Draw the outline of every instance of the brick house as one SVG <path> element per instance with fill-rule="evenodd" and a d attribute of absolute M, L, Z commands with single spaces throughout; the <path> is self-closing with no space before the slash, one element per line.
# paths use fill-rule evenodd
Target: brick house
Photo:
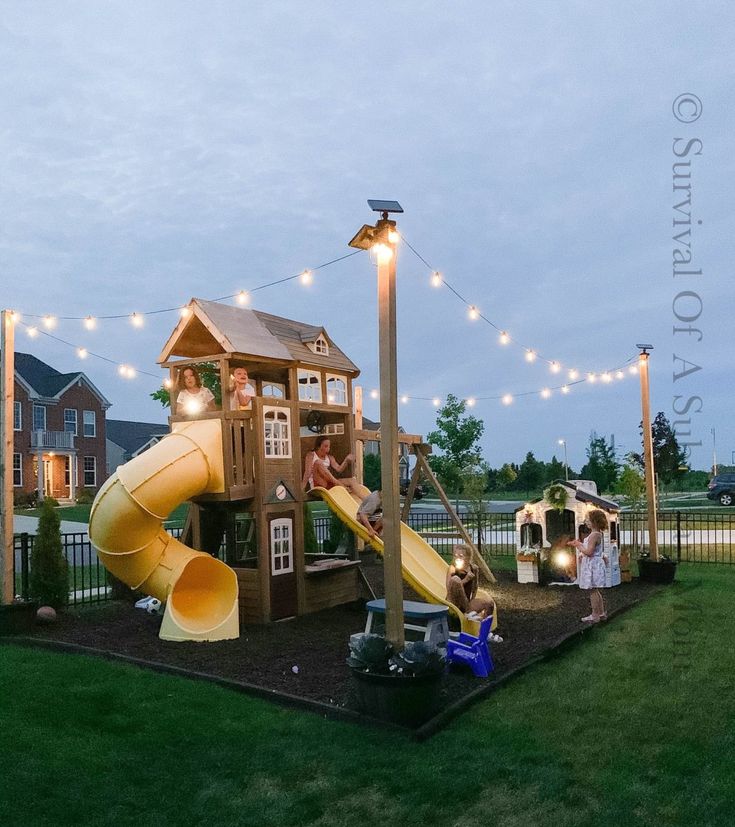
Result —
<path fill-rule="evenodd" d="M 30 354 L 15 352 L 15 376 L 13 480 L 14 491 L 29 493 L 37 490 L 40 494 L 62 500 L 74 500 L 80 487 L 95 493 L 106 477 L 106 411 L 111 404 L 82 372 L 63 374 Z"/>

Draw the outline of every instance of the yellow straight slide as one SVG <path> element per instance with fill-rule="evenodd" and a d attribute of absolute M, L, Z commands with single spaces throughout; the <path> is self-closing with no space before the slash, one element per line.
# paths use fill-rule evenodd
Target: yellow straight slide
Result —
<path fill-rule="evenodd" d="M 164 531 L 163 522 L 177 505 L 197 495 L 224 492 L 221 425 L 219 419 L 174 423 L 172 432 L 154 446 L 121 467 L 102 486 L 92 506 L 89 527 L 90 539 L 106 569 L 129 586 L 156 597 L 166 604 L 159 636 L 166 640 L 214 641 L 237 638 L 239 634 L 238 585 L 236 573 L 224 563 L 205 553 L 191 549 Z"/>
<path fill-rule="evenodd" d="M 455 605 L 446 599 L 446 578 L 448 565 L 432 546 L 406 524 L 401 522 L 401 557 L 403 578 L 422 598 L 429 602 L 448 606 L 449 610 L 460 620 L 462 631 L 476 635 L 480 628 L 478 623 L 467 619 L 462 611 Z M 319 487 L 311 489 L 311 494 L 320 497 L 348 528 L 370 544 L 378 553 L 383 554 L 383 542 L 379 539 L 371 539 L 365 527 L 357 521 L 356 515 L 359 503 L 344 486 L 336 486 L 329 490 Z M 478 589 L 478 596 L 491 597 L 485 590 Z M 361 492 L 365 497 L 370 491 L 363 486 Z M 497 616 L 494 616 L 492 626 L 493 630 L 497 624 Z"/>

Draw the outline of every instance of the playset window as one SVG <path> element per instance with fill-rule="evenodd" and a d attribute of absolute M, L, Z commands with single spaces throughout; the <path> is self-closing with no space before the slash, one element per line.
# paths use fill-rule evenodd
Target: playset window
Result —
<path fill-rule="evenodd" d="M 326 380 L 327 396 L 327 400 L 330 404 L 341 405 L 347 405 L 347 387 L 345 379 L 343 377 L 327 374 Z"/>
<path fill-rule="evenodd" d="M 264 419 L 265 457 L 278 457 L 287 458 L 291 457 L 290 422 L 290 412 L 286 409 L 270 407 L 263 407 Z"/>
<path fill-rule="evenodd" d="M 262 396 L 283 399 L 285 398 L 285 385 L 280 383 L 270 382 L 262 384 Z"/>
<path fill-rule="evenodd" d="M 320 373 L 302 369 L 298 369 L 299 400 L 304 401 L 308 401 L 322 403 L 321 379 Z"/>
<path fill-rule="evenodd" d="M 315 354 L 329 356 L 329 345 L 325 337 L 321 333 L 318 338 L 310 345 L 310 348 Z"/>
<path fill-rule="evenodd" d="M 18 401 L 14 401 L 14 423 L 13 427 L 16 432 L 22 430 L 22 404 Z"/>
<path fill-rule="evenodd" d="M 72 409 L 64 408 L 64 432 L 72 433 L 75 437 L 77 434 L 77 425 L 78 413 L 76 409 Z"/>
<path fill-rule="evenodd" d="M 345 431 L 345 427 L 343 423 L 331 423 L 325 425 L 323 431 L 324 435 L 342 435 Z"/>
<path fill-rule="evenodd" d="M 293 526 L 291 518 L 280 518 L 271 521 L 270 528 L 271 574 L 278 575 L 293 572 L 293 555 L 292 544 Z"/>

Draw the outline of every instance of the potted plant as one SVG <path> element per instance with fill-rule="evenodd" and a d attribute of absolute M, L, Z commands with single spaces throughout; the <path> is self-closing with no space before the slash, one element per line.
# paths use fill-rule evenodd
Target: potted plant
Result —
<path fill-rule="evenodd" d="M 25 634 L 32 631 L 35 623 L 38 606 L 38 601 L 24 600 L 17 596 L 12 603 L 0 604 L 0 635 Z"/>
<path fill-rule="evenodd" d="M 421 641 L 407 643 L 401 652 L 395 652 L 393 646 L 380 635 L 365 634 L 353 637 L 350 643 L 350 655 L 347 659 L 353 678 L 356 704 L 360 712 L 387 721 L 405 726 L 418 727 L 435 714 L 438 708 L 441 681 L 445 666 L 445 657 L 435 645 Z"/>
<path fill-rule="evenodd" d="M 638 558 L 639 579 L 644 582 L 668 585 L 674 582 L 676 570 L 677 562 L 668 556 L 663 555 L 657 560 L 652 559 L 648 553 L 643 553 Z"/>

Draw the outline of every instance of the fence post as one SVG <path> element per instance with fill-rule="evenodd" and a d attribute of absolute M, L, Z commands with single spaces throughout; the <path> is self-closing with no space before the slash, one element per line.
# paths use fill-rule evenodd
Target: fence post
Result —
<path fill-rule="evenodd" d="M 681 562 L 681 513 L 678 509 L 676 512 L 676 535 L 677 557 L 677 563 Z"/>
<path fill-rule="evenodd" d="M 21 597 L 26 601 L 29 596 L 29 535 L 26 531 L 20 534 L 21 546 Z"/>

